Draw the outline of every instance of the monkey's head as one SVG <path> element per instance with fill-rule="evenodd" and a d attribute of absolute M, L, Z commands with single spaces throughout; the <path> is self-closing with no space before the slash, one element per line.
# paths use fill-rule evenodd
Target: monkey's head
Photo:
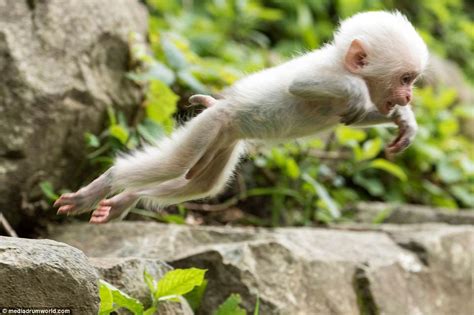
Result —
<path fill-rule="evenodd" d="M 428 61 L 429 54 L 425 43 L 405 16 L 398 12 L 391 12 L 378 11 L 357 14 L 342 22 L 334 38 L 334 43 L 339 53 L 338 57 L 343 63 L 346 70 L 363 78 L 367 83 L 372 100 L 382 114 L 388 114 L 395 105 L 405 106 L 411 101 L 413 84 L 425 69 Z"/>

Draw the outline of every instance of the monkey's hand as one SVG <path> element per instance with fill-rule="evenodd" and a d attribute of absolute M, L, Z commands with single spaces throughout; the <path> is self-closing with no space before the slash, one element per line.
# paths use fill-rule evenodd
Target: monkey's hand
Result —
<path fill-rule="evenodd" d="M 415 117 L 410 105 L 404 106 L 398 106 L 390 116 L 395 124 L 399 127 L 399 131 L 398 135 L 390 144 L 386 149 L 386 152 L 390 155 L 401 152 L 407 148 L 411 144 L 417 133 L 418 127 Z"/>

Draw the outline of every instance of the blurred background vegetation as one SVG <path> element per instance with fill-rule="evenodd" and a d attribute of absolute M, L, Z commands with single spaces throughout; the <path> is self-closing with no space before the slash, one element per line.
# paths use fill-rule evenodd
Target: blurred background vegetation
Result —
<path fill-rule="evenodd" d="M 109 167 L 117 152 L 136 148 L 145 143 L 153 143 L 184 121 L 199 113 L 204 108 L 188 107 L 187 98 L 194 93 L 216 93 L 248 73 L 278 64 L 300 53 L 317 48 L 330 40 L 339 20 L 361 11 L 387 9 L 396 9 L 406 14 L 417 28 L 433 53 L 456 62 L 462 68 L 464 79 L 471 89 L 474 78 L 474 8 L 472 2 L 457 0 L 426 1 L 328 0 L 228 0 L 172 1 L 146 0 L 150 15 L 148 40 L 132 34 L 130 40 L 134 69 L 128 76 L 149 91 L 133 122 L 127 121 L 121 113 L 109 111 L 109 125 L 101 135 L 86 134 L 90 162 L 102 170 Z M 135 209 L 131 212 L 174 223 L 193 222 L 220 223 L 234 222 L 269 226 L 286 225 L 302 225 L 350 220 L 351 212 L 345 210 L 358 201 L 379 201 L 421 204 L 454 209 L 474 207 L 474 144 L 461 131 L 461 121 L 474 118 L 473 104 L 463 103 L 455 89 L 424 85 L 417 88 L 414 105 L 420 129 L 415 142 L 407 151 L 392 159 L 384 154 L 383 148 L 397 132 L 395 128 L 378 127 L 364 130 L 340 126 L 331 133 L 318 138 L 256 149 L 242 164 L 234 182 L 225 193 L 214 200 L 185 204 L 154 212 Z M 53 199 L 55 195 L 43 182 L 43 190 Z"/>

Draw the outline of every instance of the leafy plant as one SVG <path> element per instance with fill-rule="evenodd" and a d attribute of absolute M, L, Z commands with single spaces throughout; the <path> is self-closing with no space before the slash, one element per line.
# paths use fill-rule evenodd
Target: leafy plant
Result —
<path fill-rule="evenodd" d="M 216 315 L 245 315 L 247 314 L 245 310 L 240 307 L 239 304 L 241 303 L 241 299 L 240 295 L 236 294 L 232 294 L 223 302 L 213 314 Z"/>
<path fill-rule="evenodd" d="M 197 311 L 200 305 L 207 286 L 207 281 L 203 278 L 207 270 L 195 268 L 190 268 L 186 269 L 176 269 L 169 271 L 157 282 L 148 272 L 144 271 L 144 280 L 150 291 L 152 301 L 152 305 L 145 310 L 143 304 L 138 300 L 132 297 L 105 281 L 101 280 L 99 284 L 100 303 L 99 314 L 104 315 L 109 314 L 123 307 L 136 315 L 150 315 L 154 314 L 158 311 L 160 303 L 165 301 L 180 302 L 187 300 L 193 311 Z M 239 306 L 241 299 L 240 295 L 236 294 L 232 294 L 221 304 L 213 314 L 218 315 L 243 315 L 247 314 L 245 310 Z M 259 298 L 257 298 L 254 315 L 259 315 Z"/>
<path fill-rule="evenodd" d="M 188 269 L 177 269 L 167 272 L 158 282 L 149 274 L 145 270 L 144 275 L 144 279 L 150 291 L 152 299 L 152 305 L 145 310 L 143 304 L 138 300 L 129 296 L 112 285 L 102 280 L 100 282 L 100 297 L 101 301 L 100 305 L 99 314 L 103 315 L 108 314 L 120 308 L 125 308 L 137 315 L 141 315 L 156 314 L 160 303 L 167 301 L 179 302 L 184 299 L 184 295 L 189 294 L 195 288 L 205 285 L 204 278 L 206 270 L 195 268 Z M 199 293 L 198 296 L 201 297 L 203 293 Z M 203 292 L 205 288 L 198 290 Z"/>

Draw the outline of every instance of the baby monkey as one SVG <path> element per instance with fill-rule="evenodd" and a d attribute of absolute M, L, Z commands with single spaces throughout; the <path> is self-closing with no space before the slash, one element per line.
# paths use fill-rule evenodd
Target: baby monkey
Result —
<path fill-rule="evenodd" d="M 73 215 L 93 210 L 90 223 L 104 223 L 118 216 L 141 199 L 163 206 L 215 195 L 225 187 L 245 149 L 245 142 L 251 140 L 285 140 L 311 135 L 341 123 L 356 126 L 367 126 L 390 122 L 396 123 L 400 132 L 387 148 L 388 153 L 396 153 L 405 149 L 412 141 L 417 131 L 417 124 L 410 105 L 413 84 L 425 68 L 428 60 L 428 51 L 426 45 L 405 16 L 397 12 L 368 12 L 358 14 L 342 22 L 331 43 L 318 50 L 310 52 L 280 65 L 249 75 L 223 91 L 221 100 L 203 95 L 196 95 L 190 98 L 190 103 L 200 103 L 209 108 L 156 145 L 118 157 L 111 168 L 87 186 L 74 193 L 63 194 L 54 204 L 59 208 L 58 213 Z"/>

